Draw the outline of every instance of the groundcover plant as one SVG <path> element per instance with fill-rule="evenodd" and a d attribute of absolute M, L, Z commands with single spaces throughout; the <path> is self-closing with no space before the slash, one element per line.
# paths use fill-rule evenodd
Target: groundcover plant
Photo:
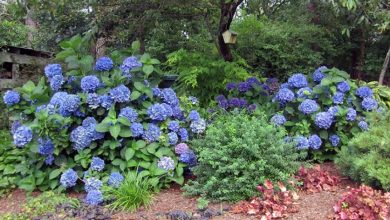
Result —
<path fill-rule="evenodd" d="M 85 202 L 94 205 L 104 202 L 101 187 L 106 184 L 117 188 L 124 179 L 123 175 L 129 171 L 137 171 L 139 175 L 154 179 L 157 188 L 173 182 L 184 183 L 183 171 L 186 166 L 196 164 L 196 156 L 186 143 L 192 137 L 203 133 L 207 125 L 196 110 L 188 111 L 183 110 L 174 90 L 170 88 L 157 89 L 158 77 L 161 73 L 158 68 L 159 61 L 146 54 L 140 55 L 134 54 L 140 46 L 134 42 L 130 51 L 114 51 L 110 56 L 100 57 L 95 62 L 91 55 L 80 53 L 83 43 L 83 38 L 77 36 L 61 44 L 62 50 L 56 58 L 65 62 L 46 65 L 44 71 L 45 75 L 36 86 L 33 82 L 28 82 L 20 88 L 16 88 L 5 93 L 2 99 L 12 114 L 13 125 L 11 130 L 14 145 L 28 158 L 17 166 L 16 171 L 23 177 L 18 183 L 19 187 L 31 191 L 37 188 L 41 190 L 73 188 L 77 190 L 84 189 L 87 193 Z M 192 96 L 193 104 L 198 101 Z"/>

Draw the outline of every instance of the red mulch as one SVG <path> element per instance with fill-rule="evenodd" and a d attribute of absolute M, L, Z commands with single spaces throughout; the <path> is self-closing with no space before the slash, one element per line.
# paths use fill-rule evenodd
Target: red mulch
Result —
<path fill-rule="evenodd" d="M 326 219 L 333 214 L 333 206 L 345 191 L 350 187 L 356 187 L 359 185 L 351 181 L 347 178 L 341 176 L 333 163 L 324 163 L 320 167 L 334 175 L 340 176 L 340 183 L 338 188 L 333 192 L 324 191 L 316 193 L 308 193 L 300 191 L 298 192 L 299 198 L 297 206 L 299 210 L 297 213 L 292 213 L 286 218 L 291 220 L 300 219 Z M 185 197 L 179 186 L 175 185 L 168 189 L 162 190 L 159 194 L 155 195 L 152 206 L 148 208 L 142 208 L 134 213 L 118 213 L 113 216 L 113 219 L 139 220 L 148 219 L 166 219 L 164 214 L 170 211 L 179 210 L 194 213 L 196 210 L 197 198 L 191 197 Z M 21 190 L 15 190 L 7 196 L 0 199 L 0 214 L 3 214 L 7 212 L 21 212 L 21 206 L 26 200 L 26 193 Z M 244 220 L 257 219 L 253 216 L 247 216 L 239 214 L 232 214 L 228 212 L 224 212 L 223 216 L 215 217 L 212 219 L 221 220 Z M 230 208 L 230 204 L 212 204 L 208 206 L 219 211 Z M 80 194 L 73 193 L 69 196 L 76 197 L 80 197 Z M 34 197 L 40 193 L 33 193 Z"/>

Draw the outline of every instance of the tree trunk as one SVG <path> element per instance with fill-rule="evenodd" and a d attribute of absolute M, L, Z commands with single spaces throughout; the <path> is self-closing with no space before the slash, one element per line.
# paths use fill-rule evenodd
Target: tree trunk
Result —
<path fill-rule="evenodd" d="M 355 75 L 358 80 L 361 80 L 363 76 L 363 71 L 365 60 L 366 39 L 366 32 L 364 28 L 360 29 L 361 33 L 359 43 L 359 51 L 355 68 Z"/>
<path fill-rule="evenodd" d="M 227 30 L 229 30 L 232 21 L 237 8 L 243 1 L 244 0 L 239 0 L 235 1 L 233 0 L 228 2 L 225 0 L 220 0 L 220 4 L 221 12 L 219 25 L 218 40 L 219 50 L 224 59 L 224 60 L 229 62 L 233 61 L 233 57 L 231 51 L 229 47 L 224 41 L 222 34 L 223 33 Z"/>
<path fill-rule="evenodd" d="M 95 57 L 98 58 L 99 58 L 105 55 L 106 51 L 106 38 L 102 36 L 100 37 L 98 37 L 96 41 L 95 48 Z"/>
<path fill-rule="evenodd" d="M 389 65 L 390 57 L 390 46 L 389 48 L 386 55 L 382 68 L 379 78 L 379 85 L 383 85 L 383 83 L 384 77 Z"/>
<path fill-rule="evenodd" d="M 30 48 L 32 47 L 32 43 L 34 39 L 34 31 L 36 30 L 37 26 L 37 25 L 34 19 L 33 18 L 33 10 L 26 8 L 27 11 L 25 19 L 25 23 L 28 28 L 27 39 L 27 41 L 26 46 Z"/>

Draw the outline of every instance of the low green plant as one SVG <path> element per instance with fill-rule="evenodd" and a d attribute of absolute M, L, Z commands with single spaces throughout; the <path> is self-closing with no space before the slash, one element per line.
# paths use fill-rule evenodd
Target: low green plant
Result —
<path fill-rule="evenodd" d="M 108 204 L 108 207 L 115 210 L 134 212 L 140 207 L 143 206 L 147 207 L 151 205 L 153 194 L 157 189 L 158 182 L 154 179 L 146 177 L 136 172 L 130 172 L 126 175 L 125 179 L 118 188 L 108 187 L 103 190 L 104 195 L 108 201 L 112 200 L 112 203 Z"/>
<path fill-rule="evenodd" d="M 354 180 L 376 187 L 382 188 L 388 191 L 390 190 L 390 130 L 388 129 L 390 124 L 390 112 L 384 113 L 374 113 L 368 117 L 368 121 L 370 124 L 370 129 L 363 133 L 358 134 L 351 140 L 348 146 L 342 147 L 335 161 L 345 175 L 347 175 Z"/>
<path fill-rule="evenodd" d="M 197 199 L 197 207 L 199 210 L 203 210 L 208 207 L 209 201 L 207 199 L 201 197 Z"/>
<path fill-rule="evenodd" d="M 256 186 L 267 179 L 285 182 L 298 170 L 300 155 L 291 143 L 286 142 L 284 138 L 287 134 L 283 127 L 277 127 L 269 123 L 266 115 L 262 114 L 258 116 L 245 114 L 234 111 L 234 112 L 219 116 L 209 127 L 204 138 L 195 140 L 191 143 L 198 154 L 198 165 L 192 170 L 197 179 L 189 181 L 188 185 L 184 186 L 187 195 L 200 195 L 205 198 L 215 201 L 229 201 L 233 202 L 254 197 L 257 193 Z"/>
<path fill-rule="evenodd" d="M 40 219 L 39 216 L 43 215 L 50 212 L 55 212 L 57 206 L 64 204 L 68 204 L 72 207 L 76 208 L 80 206 L 80 201 L 75 198 L 70 198 L 63 194 L 58 194 L 52 191 L 46 191 L 38 196 L 29 198 L 26 203 L 22 207 L 22 212 L 18 213 L 8 213 L 4 215 L 0 215 L 0 219 L 7 220 L 15 220 L 36 219 Z"/>

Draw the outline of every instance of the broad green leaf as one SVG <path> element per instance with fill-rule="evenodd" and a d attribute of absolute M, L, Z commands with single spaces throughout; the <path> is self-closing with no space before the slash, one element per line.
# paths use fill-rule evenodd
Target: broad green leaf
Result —
<path fill-rule="evenodd" d="M 50 171 L 49 178 L 50 180 L 55 178 L 59 176 L 61 173 L 61 169 L 57 169 L 53 170 L 51 173 Z"/>
<path fill-rule="evenodd" d="M 122 127 L 120 132 L 119 135 L 121 137 L 131 137 L 132 135 L 132 131 L 131 133 L 130 127 Z"/>
<path fill-rule="evenodd" d="M 110 126 L 106 123 L 102 122 L 102 123 L 97 124 L 95 128 L 96 131 L 104 133 L 104 132 L 108 132 L 110 128 Z"/>
<path fill-rule="evenodd" d="M 129 126 L 131 125 L 130 121 L 125 117 L 122 116 L 118 118 L 118 122 L 119 122 L 124 125 Z"/>
<path fill-rule="evenodd" d="M 128 161 L 133 158 L 133 157 L 135 153 L 135 151 L 131 148 L 127 148 L 125 153 L 125 157 L 126 161 Z"/>
<path fill-rule="evenodd" d="M 138 140 L 135 144 L 136 144 L 136 148 L 139 149 L 144 148 L 146 146 L 146 142 L 142 140 Z"/>
<path fill-rule="evenodd" d="M 145 65 L 145 67 L 144 65 L 142 69 L 143 71 L 146 75 L 147 75 L 151 74 L 154 70 L 154 67 L 151 65 Z"/>
<path fill-rule="evenodd" d="M 111 126 L 109 130 L 112 137 L 114 137 L 116 140 L 121 130 L 121 126 L 118 124 Z"/>
<path fill-rule="evenodd" d="M 132 92 L 130 97 L 132 101 L 136 100 L 137 99 L 141 96 L 141 93 L 137 91 L 134 91 Z"/>

